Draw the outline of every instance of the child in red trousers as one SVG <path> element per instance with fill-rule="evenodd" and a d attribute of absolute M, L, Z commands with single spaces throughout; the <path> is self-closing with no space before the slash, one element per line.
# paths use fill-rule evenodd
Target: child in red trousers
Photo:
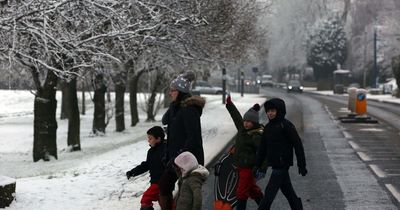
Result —
<path fill-rule="evenodd" d="M 248 197 L 252 198 L 258 204 L 259 204 L 263 196 L 261 189 L 257 186 L 255 177 L 253 175 L 252 170 L 256 162 L 256 153 L 262 137 L 263 127 L 259 123 L 259 112 L 260 108 L 259 104 L 256 104 L 245 113 L 243 117 L 241 115 L 234 104 L 233 104 L 230 96 L 228 96 L 226 102 L 226 107 L 230 114 L 238 131 L 235 141 L 235 146 L 234 159 L 239 175 L 239 180 L 236 191 L 237 203 L 236 210 L 245 210 Z"/>
<path fill-rule="evenodd" d="M 143 161 L 142 163 L 126 173 L 128 179 L 135 176 L 142 174 L 148 171 L 150 172 L 150 181 L 151 185 L 143 194 L 141 201 L 141 206 L 140 210 L 153 210 L 153 201 L 159 201 L 159 189 L 158 182 L 164 170 L 164 166 L 162 162 L 162 157 L 164 153 L 165 148 L 164 139 L 165 136 L 164 131 L 160 126 L 154 126 L 147 131 L 147 136 L 150 148 L 148 151 L 146 161 Z"/>

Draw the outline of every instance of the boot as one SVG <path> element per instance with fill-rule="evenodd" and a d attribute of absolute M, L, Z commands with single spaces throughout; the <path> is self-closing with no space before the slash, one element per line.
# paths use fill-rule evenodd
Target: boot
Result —
<path fill-rule="evenodd" d="M 289 202 L 290 206 L 292 210 L 303 210 L 303 208 L 301 198 L 297 197 L 293 202 Z"/>
<path fill-rule="evenodd" d="M 246 208 L 247 203 L 247 199 L 245 200 L 238 200 L 236 206 L 236 210 L 245 210 Z"/>
<path fill-rule="evenodd" d="M 153 210 L 155 209 L 151 206 L 143 206 L 139 209 L 142 210 Z"/>
<path fill-rule="evenodd" d="M 161 210 L 173 210 L 173 197 L 171 196 L 160 196 L 159 201 L 159 205 L 160 203 Z"/>

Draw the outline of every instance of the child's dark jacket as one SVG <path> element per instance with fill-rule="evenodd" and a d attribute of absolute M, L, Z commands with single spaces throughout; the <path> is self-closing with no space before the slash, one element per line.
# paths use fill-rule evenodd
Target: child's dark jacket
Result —
<path fill-rule="evenodd" d="M 165 150 L 165 143 L 161 142 L 152 147 L 148 150 L 146 161 L 144 161 L 139 165 L 132 169 L 133 176 L 135 176 L 139 175 L 148 171 L 150 172 L 150 183 L 154 183 L 157 184 L 161 176 L 164 171 L 164 165 L 162 162 L 162 158 L 164 154 Z"/>
<path fill-rule="evenodd" d="M 259 148 L 257 160 L 257 167 L 261 167 L 262 162 L 266 159 L 269 167 L 270 166 L 273 168 L 288 168 L 293 165 L 293 148 L 296 155 L 298 167 L 305 167 L 306 165 L 304 150 L 301 140 L 297 132 L 295 127 L 289 120 L 285 119 L 286 110 L 285 105 L 283 100 L 279 99 L 271 99 L 265 103 L 270 103 L 263 106 L 272 106 L 277 108 L 277 116 L 272 120 L 271 120 L 265 125 L 263 134 L 261 144 Z"/>
<path fill-rule="evenodd" d="M 258 124 L 254 128 L 250 130 L 246 130 L 243 124 L 243 119 L 236 107 L 233 103 L 226 103 L 226 107 L 230 114 L 238 131 L 238 132 L 235 138 L 235 148 L 234 159 L 237 166 L 243 168 L 251 168 L 255 166 L 256 160 L 256 153 L 260 144 L 263 130 L 263 127 Z"/>

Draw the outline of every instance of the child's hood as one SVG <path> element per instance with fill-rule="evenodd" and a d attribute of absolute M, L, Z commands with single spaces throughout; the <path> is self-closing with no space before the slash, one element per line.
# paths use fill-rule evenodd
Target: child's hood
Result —
<path fill-rule="evenodd" d="M 285 103 L 282 99 L 278 98 L 273 98 L 269 100 L 268 100 L 264 103 L 264 107 L 265 111 L 267 111 L 272 108 L 274 108 L 278 111 L 277 112 L 276 120 L 281 120 L 285 118 L 286 112 L 286 108 Z"/>
<path fill-rule="evenodd" d="M 191 153 L 187 151 L 185 151 L 176 157 L 174 161 L 175 165 L 179 167 L 181 171 L 182 175 L 182 177 L 184 177 L 192 171 L 198 168 L 198 164 L 199 165 L 195 156 Z"/>
<path fill-rule="evenodd" d="M 209 171 L 203 166 L 202 165 L 198 165 L 198 167 L 191 172 L 191 176 L 192 175 L 198 174 L 199 175 L 206 180 L 209 174 Z"/>

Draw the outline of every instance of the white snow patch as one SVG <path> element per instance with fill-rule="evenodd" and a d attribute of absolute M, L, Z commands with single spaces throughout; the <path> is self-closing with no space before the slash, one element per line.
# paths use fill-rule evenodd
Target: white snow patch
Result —
<path fill-rule="evenodd" d="M 15 183 L 16 183 L 16 180 L 12 178 L 4 176 L 0 176 L 0 186 L 3 187 L 10 184 Z"/>

